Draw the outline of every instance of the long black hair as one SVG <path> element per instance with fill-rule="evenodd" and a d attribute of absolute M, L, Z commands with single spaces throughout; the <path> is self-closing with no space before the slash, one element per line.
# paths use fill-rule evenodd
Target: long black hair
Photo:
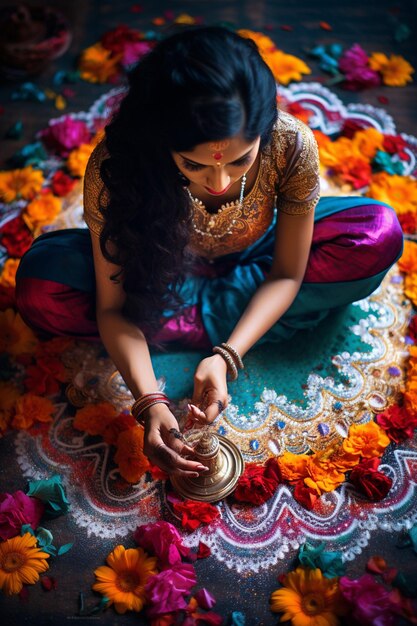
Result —
<path fill-rule="evenodd" d="M 191 226 L 191 204 L 170 151 L 187 151 L 199 144 L 232 137 L 242 132 L 248 143 L 261 136 L 261 148 L 269 141 L 276 118 L 276 84 L 271 72 L 260 56 L 255 43 L 221 27 L 196 27 L 173 35 L 162 41 L 138 63 L 129 78 L 129 90 L 112 121 L 106 128 L 106 146 L 110 157 L 101 164 L 101 177 L 109 192 L 110 201 L 102 209 L 104 224 L 100 239 L 102 253 L 108 260 L 121 266 L 120 274 L 112 278 L 121 280 L 127 296 L 123 314 L 141 326 L 144 331 L 157 329 L 164 308 L 174 309 L 181 303 L 175 291 L 183 278 L 187 262 L 186 247 Z"/>

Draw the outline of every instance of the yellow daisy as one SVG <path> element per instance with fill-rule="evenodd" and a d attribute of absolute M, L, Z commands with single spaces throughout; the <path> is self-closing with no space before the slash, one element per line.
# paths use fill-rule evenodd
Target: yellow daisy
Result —
<path fill-rule="evenodd" d="M 6 595 L 18 594 L 21 590 L 24 583 L 29 584 L 33 584 L 37 582 L 39 578 L 39 574 L 47 570 L 49 566 L 46 560 L 51 556 L 35 546 L 37 542 L 36 538 L 29 533 L 12 538 L 0 543 L 0 587 Z"/>
<path fill-rule="evenodd" d="M 338 588 L 337 578 L 330 579 L 323 577 L 321 570 L 299 567 L 294 571 L 288 573 L 284 580 L 284 588 L 274 591 L 271 596 L 271 611 L 276 612 L 283 612 L 280 622 L 291 620 L 292 626 L 336 626 L 340 623 L 338 617 L 345 612 L 340 600 L 340 596 Z"/>
<path fill-rule="evenodd" d="M 156 564 L 158 557 L 150 557 L 140 548 L 125 549 L 122 545 L 118 545 L 107 557 L 108 566 L 101 566 L 94 571 L 98 581 L 91 587 L 108 598 L 110 605 L 114 603 L 116 611 L 122 614 L 128 610 L 141 611 L 146 601 L 145 592 L 145 585 L 150 576 L 157 574 Z"/>
<path fill-rule="evenodd" d="M 32 165 L 24 168 L 8 171 L 0 172 L 0 200 L 8 203 L 18 199 L 32 199 L 41 189 L 44 179 L 42 171 L 38 170 L 34 170 Z"/>

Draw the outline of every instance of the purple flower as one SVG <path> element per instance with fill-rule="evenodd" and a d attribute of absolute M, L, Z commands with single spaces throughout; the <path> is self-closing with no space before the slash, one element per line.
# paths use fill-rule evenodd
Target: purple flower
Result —
<path fill-rule="evenodd" d="M 34 530 L 38 527 L 41 518 L 44 512 L 44 505 L 39 499 L 29 497 L 20 490 L 12 494 L 6 493 L 0 494 L 0 536 L 2 540 L 6 540 L 20 534 L 21 526 L 29 523 Z"/>
<path fill-rule="evenodd" d="M 194 567 L 190 564 L 178 562 L 170 569 L 167 569 L 148 579 L 145 589 L 150 606 L 147 611 L 147 615 L 152 618 L 158 615 L 186 608 L 187 604 L 184 597 L 196 583 L 196 576 Z"/>
<path fill-rule="evenodd" d="M 381 84 L 381 78 L 378 72 L 371 69 L 368 65 L 368 57 L 366 53 L 360 45 L 354 44 L 351 48 L 345 51 L 339 59 L 339 68 L 345 77 L 344 88 L 355 91 L 369 87 L 375 87 Z"/>
<path fill-rule="evenodd" d="M 134 534 L 134 539 L 138 545 L 147 551 L 155 554 L 158 558 L 161 567 L 169 567 L 181 561 L 182 557 L 188 557 L 190 553 L 190 549 L 184 546 L 180 535 L 175 527 L 168 522 L 160 521 L 159 522 L 138 526 Z"/>
<path fill-rule="evenodd" d="M 89 143 L 91 136 L 89 131 L 85 122 L 74 119 L 70 116 L 67 116 L 60 121 L 51 121 L 48 127 L 40 132 L 39 135 L 46 148 L 58 154 L 63 157 L 67 157 L 72 149 L 79 147 L 82 143 Z"/>
<path fill-rule="evenodd" d="M 365 574 L 361 578 L 354 580 L 342 576 L 339 581 L 339 587 L 343 597 L 347 600 L 350 605 L 351 614 L 354 619 L 363 626 L 396 626 L 398 615 L 398 604 L 394 599 L 391 591 L 386 589 L 383 585 L 379 583 L 369 574 Z"/>

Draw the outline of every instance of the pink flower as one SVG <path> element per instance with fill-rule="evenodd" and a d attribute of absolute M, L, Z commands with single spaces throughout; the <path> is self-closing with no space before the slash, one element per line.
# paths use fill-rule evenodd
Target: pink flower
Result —
<path fill-rule="evenodd" d="M 194 567 L 190 564 L 178 562 L 171 569 L 167 569 L 150 578 L 147 583 L 145 589 L 150 606 L 146 614 L 151 618 L 167 613 L 186 608 L 188 603 L 184 600 L 184 595 L 188 594 L 197 581 Z"/>
<path fill-rule="evenodd" d="M 30 497 L 24 494 L 21 490 L 12 494 L 4 493 L 0 494 L 0 536 L 3 541 L 14 537 L 20 533 L 21 526 L 25 524 L 30 524 L 34 531 L 38 526 L 44 511 L 44 505 L 39 499 Z"/>
<path fill-rule="evenodd" d="M 42 130 L 39 134 L 41 139 L 46 147 L 63 157 L 67 157 L 71 150 L 78 147 L 84 143 L 89 143 L 91 136 L 89 131 L 84 121 L 74 119 L 67 115 L 62 121 L 51 121 L 47 129 Z"/>
<path fill-rule="evenodd" d="M 378 72 L 371 69 L 368 65 L 368 57 L 366 53 L 360 45 L 354 44 L 351 48 L 345 51 L 339 59 L 339 69 L 345 76 L 344 88 L 355 91 L 366 88 L 381 85 L 381 78 Z"/>
<path fill-rule="evenodd" d="M 339 578 L 339 587 L 343 597 L 350 605 L 351 616 L 362 626 L 395 626 L 400 608 L 395 598 L 395 594 L 376 581 L 370 574 L 366 574 L 356 580 L 352 580 L 346 577 Z"/>
<path fill-rule="evenodd" d="M 190 549 L 183 545 L 182 540 L 178 532 L 174 526 L 168 522 L 160 521 L 159 522 L 138 526 L 134 534 L 134 539 L 138 545 L 147 551 L 154 554 L 158 557 L 161 567 L 171 566 L 180 561 L 182 557 L 188 557 L 190 553 Z"/>
<path fill-rule="evenodd" d="M 193 595 L 198 603 L 199 607 L 206 610 L 210 610 L 216 603 L 216 601 L 214 597 L 207 589 L 203 588 Z"/>
<path fill-rule="evenodd" d="M 121 61 L 121 65 L 125 68 L 130 66 L 136 63 L 146 54 L 152 49 L 152 47 L 149 42 L 141 41 L 136 42 L 129 42 L 125 44 L 123 51 L 123 55 Z"/>

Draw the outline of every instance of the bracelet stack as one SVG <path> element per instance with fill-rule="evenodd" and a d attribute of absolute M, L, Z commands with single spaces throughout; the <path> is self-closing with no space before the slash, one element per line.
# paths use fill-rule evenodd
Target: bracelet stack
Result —
<path fill-rule="evenodd" d="M 162 403 L 169 406 L 170 402 L 167 396 L 162 392 L 155 392 L 141 395 L 134 403 L 131 408 L 131 413 L 136 420 L 137 420 L 139 424 L 144 425 L 144 412 L 152 406 L 158 403 Z"/>
<path fill-rule="evenodd" d="M 213 353 L 221 355 L 225 361 L 227 365 L 227 369 L 231 380 L 234 381 L 238 378 L 238 369 L 244 369 L 244 365 L 242 360 L 238 352 L 234 347 L 227 343 L 221 343 L 221 346 L 213 346 Z"/>

